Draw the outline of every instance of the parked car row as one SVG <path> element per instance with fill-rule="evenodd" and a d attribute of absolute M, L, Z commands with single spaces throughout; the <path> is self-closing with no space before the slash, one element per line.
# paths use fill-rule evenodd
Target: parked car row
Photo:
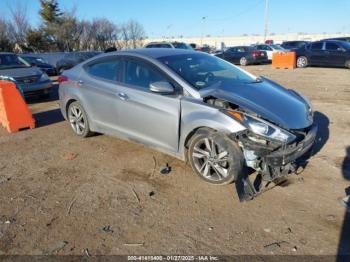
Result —
<path fill-rule="evenodd" d="M 303 68 L 309 66 L 321 66 L 344 67 L 350 68 L 350 56 L 349 51 L 350 41 L 350 37 L 338 37 L 340 38 L 326 39 L 314 42 L 306 41 L 284 41 L 281 45 L 273 44 L 273 40 L 265 44 L 254 44 L 250 46 L 235 46 L 216 51 L 208 46 L 199 47 L 195 44 L 188 44 L 180 42 L 155 42 L 147 44 L 144 48 L 172 48 L 194 50 L 210 53 L 234 64 L 239 64 L 243 66 L 254 64 L 264 64 L 272 61 L 273 54 L 279 52 L 287 52 L 291 51 L 296 53 L 297 57 L 296 63 L 299 68 Z"/>

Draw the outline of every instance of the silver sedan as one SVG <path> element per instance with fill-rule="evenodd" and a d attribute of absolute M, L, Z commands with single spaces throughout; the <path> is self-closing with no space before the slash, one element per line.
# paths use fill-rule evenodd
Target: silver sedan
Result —
<path fill-rule="evenodd" d="M 220 185 L 235 182 L 241 200 L 251 199 L 260 189 L 251 185 L 246 168 L 256 170 L 262 180 L 270 182 L 294 172 L 297 167 L 295 162 L 311 148 L 315 139 L 317 128 L 313 123 L 312 107 L 306 98 L 294 91 L 288 90 L 265 78 L 258 78 L 219 58 L 199 52 L 173 49 L 153 49 L 140 49 L 104 54 L 93 58 L 65 72 L 59 78 L 60 85 L 59 92 L 61 110 L 76 135 L 86 138 L 95 132 L 107 134 L 144 144 L 183 160 L 188 160 L 196 174 L 207 182 Z"/>

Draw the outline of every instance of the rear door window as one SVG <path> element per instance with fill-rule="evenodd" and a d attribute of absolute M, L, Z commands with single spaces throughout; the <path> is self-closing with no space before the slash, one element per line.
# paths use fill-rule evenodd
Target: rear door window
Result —
<path fill-rule="evenodd" d="M 121 64 L 120 60 L 115 59 L 111 60 L 105 60 L 94 63 L 89 65 L 87 69 L 87 72 L 92 75 L 99 78 L 112 81 L 118 81 L 118 76 L 121 68 Z"/>
<path fill-rule="evenodd" d="M 323 48 L 323 42 L 319 42 L 317 43 L 313 43 L 311 46 L 311 50 L 316 51 L 322 50 Z"/>
<path fill-rule="evenodd" d="M 234 48 L 230 48 L 226 51 L 230 52 L 235 53 L 233 52 L 237 52 L 237 48 L 233 47 Z"/>

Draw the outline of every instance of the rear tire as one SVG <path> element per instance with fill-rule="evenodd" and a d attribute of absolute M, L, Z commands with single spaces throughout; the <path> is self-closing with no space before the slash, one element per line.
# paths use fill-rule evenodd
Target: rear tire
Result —
<path fill-rule="evenodd" d="M 350 60 L 348 60 L 347 62 L 346 60 L 345 67 L 349 69 L 350 69 Z"/>
<path fill-rule="evenodd" d="M 78 136 L 85 138 L 93 135 L 93 132 L 91 132 L 90 127 L 88 122 L 88 118 L 86 113 L 82 106 L 77 101 L 72 103 L 68 106 L 67 118 L 74 133 Z"/>
<path fill-rule="evenodd" d="M 189 142 L 188 159 L 194 172 L 202 179 L 205 181 L 215 185 L 224 185 L 232 183 L 244 169 L 243 165 L 244 161 L 242 152 L 237 144 L 224 135 L 209 129 L 199 129 L 193 136 Z"/>
<path fill-rule="evenodd" d="M 248 61 L 247 61 L 246 57 L 242 57 L 240 60 L 240 65 L 243 66 L 247 66 L 248 65 Z"/>
<path fill-rule="evenodd" d="M 307 57 L 303 56 L 301 56 L 297 58 L 297 67 L 300 68 L 306 68 L 308 65 L 308 61 Z"/>

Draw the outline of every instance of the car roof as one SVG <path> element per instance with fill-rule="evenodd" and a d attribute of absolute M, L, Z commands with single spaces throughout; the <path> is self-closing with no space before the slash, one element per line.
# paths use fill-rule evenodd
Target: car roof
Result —
<path fill-rule="evenodd" d="M 332 39 L 326 39 L 324 40 L 320 40 L 323 42 L 329 42 L 340 43 L 340 44 L 345 42 L 347 41 Z"/>
<path fill-rule="evenodd" d="M 283 41 L 283 43 L 291 43 L 306 42 L 311 42 L 307 40 L 289 40 L 287 41 Z"/>
<path fill-rule="evenodd" d="M 157 42 L 151 42 L 147 43 L 147 45 L 152 44 L 171 44 L 171 42 L 165 41 L 161 41 Z"/>
<path fill-rule="evenodd" d="M 193 54 L 198 54 L 198 52 L 190 50 L 185 49 L 181 49 L 161 48 L 142 48 L 138 49 L 134 49 L 118 51 L 109 53 L 110 54 L 115 54 L 134 55 L 132 54 L 145 56 L 147 57 L 156 59 L 162 57 L 176 55 L 183 55 L 192 53 Z"/>

